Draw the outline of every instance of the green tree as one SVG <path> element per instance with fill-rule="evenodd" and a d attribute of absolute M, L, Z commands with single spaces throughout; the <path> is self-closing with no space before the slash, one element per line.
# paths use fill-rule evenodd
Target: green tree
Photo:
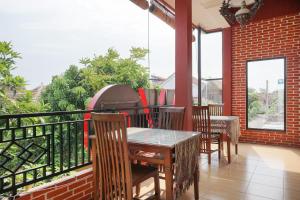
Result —
<path fill-rule="evenodd" d="M 259 94 L 255 89 L 249 88 L 248 91 L 248 116 L 250 120 L 254 119 L 256 116 L 258 114 L 263 112 L 263 107 L 260 100 L 259 99 Z"/>
<path fill-rule="evenodd" d="M 16 67 L 16 60 L 21 58 L 19 53 L 13 50 L 12 44 L 9 42 L 0 42 L 0 115 L 7 114 L 29 113 L 34 112 L 40 112 L 45 110 L 45 106 L 36 102 L 32 100 L 32 92 L 25 89 L 25 79 L 22 77 L 13 75 L 12 72 Z M 4 164 L 6 168 L 11 169 L 15 169 L 21 161 L 21 159 L 14 155 L 18 155 L 22 149 L 15 143 L 11 144 L 12 137 L 12 133 L 9 129 L 2 132 L 2 140 L 4 140 L 0 142 L 0 150 L 7 148 L 4 154 L 12 159 Z M 25 147 L 32 142 L 39 144 L 45 148 L 46 144 L 41 144 L 41 138 L 35 138 L 33 139 L 26 139 L 18 141 L 18 144 Z M 31 118 L 27 118 L 22 120 L 22 126 L 41 123 L 44 119 L 37 117 L 33 117 Z M 15 129 L 14 132 L 15 136 L 14 137 L 19 139 L 23 137 L 24 133 L 22 129 Z M 31 164 L 22 165 L 18 170 L 23 170 L 36 167 L 39 163 Z M 0 177 L 11 174 L 2 168 L 0 170 Z M 16 120 L 9 120 L 10 127 L 16 127 Z M 6 120 L 0 120 L 0 127 L 3 128 Z M 32 129 L 27 129 L 26 134 L 32 135 Z M 7 179 L 3 184 L 10 184 Z M 37 127 L 37 132 L 40 133 L 39 128 L 41 127 Z M 34 153 L 38 153 L 38 151 L 33 151 Z"/>
<path fill-rule="evenodd" d="M 50 109 L 53 111 L 68 111 L 80 109 L 85 109 L 88 102 L 100 89 L 110 84 L 128 84 L 132 86 L 132 88 L 136 89 L 140 87 L 149 87 L 148 73 L 147 70 L 138 62 L 144 59 L 148 51 L 142 48 L 132 48 L 130 51 L 130 56 L 127 58 L 121 58 L 118 52 L 110 47 L 105 55 L 100 55 L 93 58 L 84 58 L 80 60 L 81 67 L 79 67 L 72 65 L 61 75 L 53 77 L 51 82 L 42 95 L 42 101 L 50 105 Z"/>
<path fill-rule="evenodd" d="M 0 103 L 1 101 L 0 108 L 0 114 L 21 113 L 38 112 L 44 110 L 44 106 L 36 102 L 32 102 L 32 96 L 31 92 L 25 89 L 25 79 L 22 77 L 13 75 L 12 72 L 16 67 L 16 60 L 21 58 L 20 54 L 13 50 L 13 46 L 10 42 L 0 41 Z"/>

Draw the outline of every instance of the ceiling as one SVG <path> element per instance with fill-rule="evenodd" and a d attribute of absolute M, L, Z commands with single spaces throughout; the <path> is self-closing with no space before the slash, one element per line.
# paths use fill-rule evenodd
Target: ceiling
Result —
<path fill-rule="evenodd" d="M 206 30 L 210 30 L 229 27 L 229 25 L 225 19 L 220 15 L 219 11 L 220 7 L 222 4 L 223 0 L 192 0 L 192 20 L 194 25 L 199 26 L 203 29 Z M 175 0 L 163 0 L 168 4 L 174 9 L 175 9 Z"/>
<path fill-rule="evenodd" d="M 198 26 L 207 31 L 225 28 L 230 26 L 225 19 L 220 15 L 219 10 L 222 4 L 223 0 L 192 0 L 192 20 L 194 25 Z M 296 13 L 300 11 L 300 0 L 263 0 L 263 5 L 258 12 L 255 17 L 252 21 L 260 20 L 278 16 L 285 15 L 293 13 Z M 171 8 L 175 9 L 175 0 L 158 0 L 167 3 Z M 240 7 L 242 0 L 231 0 L 232 7 Z M 255 0 L 246 0 L 246 5 L 252 4 Z"/>

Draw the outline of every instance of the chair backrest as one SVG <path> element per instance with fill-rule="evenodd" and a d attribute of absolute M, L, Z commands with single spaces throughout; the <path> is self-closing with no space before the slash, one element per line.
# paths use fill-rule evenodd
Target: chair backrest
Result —
<path fill-rule="evenodd" d="M 93 124 L 94 126 L 96 138 L 97 169 L 94 170 L 99 170 L 97 174 L 98 175 L 97 179 L 100 183 L 97 189 L 99 191 L 100 199 L 132 199 L 132 185 L 131 168 L 129 158 L 127 139 L 127 133 L 125 121 L 125 117 L 123 114 L 103 113 L 92 113 Z"/>
<path fill-rule="evenodd" d="M 209 110 L 209 114 L 212 116 L 222 116 L 223 114 L 223 104 L 208 104 Z"/>
<path fill-rule="evenodd" d="M 208 106 L 193 106 L 192 110 L 192 114 L 193 130 L 194 131 L 205 133 L 210 137 L 211 129 L 210 121 L 209 108 Z"/>
<path fill-rule="evenodd" d="M 183 107 L 161 107 L 159 111 L 159 115 L 158 128 L 162 129 L 175 130 L 183 130 L 184 116 L 185 108 Z"/>

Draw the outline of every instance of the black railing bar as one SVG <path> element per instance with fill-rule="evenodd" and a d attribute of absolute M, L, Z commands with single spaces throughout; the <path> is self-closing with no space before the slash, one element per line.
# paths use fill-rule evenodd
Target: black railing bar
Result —
<path fill-rule="evenodd" d="M 63 159 L 64 151 L 63 145 L 64 146 L 63 130 L 63 126 L 61 123 L 59 126 L 59 133 L 60 143 L 59 141 L 60 145 L 60 171 L 63 171 L 63 167 L 64 161 Z"/>
<path fill-rule="evenodd" d="M 42 135 L 46 135 L 46 126 L 44 125 L 42 125 Z"/>
<path fill-rule="evenodd" d="M 6 129 L 9 128 L 9 120 L 10 118 L 7 118 L 5 119 L 5 127 L 6 127 Z M 1 116 L 0 116 L 1 117 Z M 1 119 L 1 118 L 0 119 Z"/>
<path fill-rule="evenodd" d="M 33 172 L 33 180 L 36 181 L 37 177 L 37 169 L 34 169 Z"/>
<path fill-rule="evenodd" d="M 26 138 L 27 136 L 27 132 L 26 127 L 24 127 L 22 128 L 23 132 L 23 138 Z"/>
<path fill-rule="evenodd" d="M 0 130 L 0 143 L 4 142 L 3 141 L 3 130 Z"/>
<path fill-rule="evenodd" d="M 16 182 L 16 175 L 14 174 L 12 174 L 12 179 L 11 177 L 12 181 L 12 185 L 11 183 L 12 190 L 12 194 L 14 195 L 17 194 L 17 189 L 16 184 L 15 180 Z"/>
<path fill-rule="evenodd" d="M 140 107 L 130 107 L 114 109 L 104 109 L 96 110 L 98 109 L 92 110 L 83 110 L 67 111 L 63 111 L 45 112 L 30 113 L 12 114 L 8 114 L 2 115 L 1 114 L 0 119 L 21 118 L 37 117 L 48 116 L 53 116 L 57 115 L 58 116 L 62 115 L 81 114 L 89 113 L 94 112 L 107 112 L 111 111 L 111 112 L 128 110 L 139 109 L 137 110 L 145 109 L 158 108 L 162 106 L 154 105 L 156 106 Z M 167 107 L 170 105 L 166 105 L 163 107 Z M 10 123 L 8 122 L 7 122 L 8 124 Z"/>
<path fill-rule="evenodd" d="M 47 165 L 50 165 L 51 163 L 51 153 L 50 149 L 51 141 L 50 143 L 51 137 L 51 135 L 46 135 L 47 145 L 47 155 L 46 162 L 47 160 Z"/>
<path fill-rule="evenodd" d="M 71 120 L 60 122 L 55 122 L 51 123 L 39 124 L 31 125 L 19 127 L 12 127 L 8 129 L 0 129 L 0 131 L 14 130 L 18 130 L 24 128 L 31 128 L 38 127 L 49 126 L 54 125 L 65 124 L 71 122 L 81 122 L 90 120 L 92 119 L 87 119 L 83 120 L 77 120 L 69 121 Z"/>
<path fill-rule="evenodd" d="M 47 167 L 47 165 L 45 164 L 38 167 L 36 167 L 29 169 L 23 170 L 15 173 L 15 177 L 16 176 L 26 173 L 29 173 L 30 171 L 37 170 L 44 167 Z M 8 174 L 10 175 L 1 176 L 0 179 L 3 179 L 8 178 L 12 176 L 12 174 Z"/>
<path fill-rule="evenodd" d="M 37 138 L 44 137 L 48 135 L 52 135 L 50 134 L 45 134 L 47 135 L 43 135 L 31 136 L 27 136 L 24 138 L 20 138 L 18 137 L 13 140 L 12 139 L 8 140 L 2 140 L 0 143 L 5 143 L 15 141 L 26 140 L 24 139 L 28 140 L 26 139 L 32 139 Z"/>
<path fill-rule="evenodd" d="M 82 128 L 83 126 L 82 133 L 82 148 L 81 146 L 82 160 L 81 162 L 83 165 L 85 157 L 84 154 L 84 140 L 85 142 L 84 133 L 84 122 L 82 122 Z"/>
<path fill-rule="evenodd" d="M 21 125 L 21 119 L 19 117 L 17 120 L 17 127 L 20 127 Z"/>
<path fill-rule="evenodd" d="M 23 175 L 23 183 L 26 183 L 27 181 L 27 172 L 24 172 Z"/>
<path fill-rule="evenodd" d="M 52 125 L 51 128 L 51 134 L 52 132 L 51 137 L 51 143 L 52 149 L 51 147 L 52 153 L 51 153 L 52 155 L 52 163 L 51 161 L 52 169 L 52 174 L 56 173 L 55 172 L 55 125 Z"/>
<path fill-rule="evenodd" d="M 78 164 L 78 140 L 77 142 L 78 138 L 78 128 L 77 123 L 74 123 L 75 127 L 75 166 L 79 165 Z"/>
<path fill-rule="evenodd" d="M 67 124 L 67 131 L 68 145 L 68 167 L 70 170 L 71 166 L 71 138 L 70 129 L 70 125 L 71 125 L 69 121 Z"/>
<path fill-rule="evenodd" d="M 16 137 L 15 139 L 15 130 L 11 130 L 11 141 L 15 141 Z"/>
<path fill-rule="evenodd" d="M 32 127 L 33 131 L 33 137 L 36 137 L 36 126 L 34 126 Z"/>

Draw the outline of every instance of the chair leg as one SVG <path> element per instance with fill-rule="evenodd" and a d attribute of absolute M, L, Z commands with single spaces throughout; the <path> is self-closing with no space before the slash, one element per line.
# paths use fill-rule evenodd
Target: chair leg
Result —
<path fill-rule="evenodd" d="M 221 142 L 220 140 L 221 144 L 221 150 L 224 151 L 224 138 L 222 137 L 224 137 L 223 133 L 220 133 Z"/>
<path fill-rule="evenodd" d="M 227 136 L 227 148 L 228 162 L 230 165 L 231 161 L 231 154 L 230 150 L 231 146 L 230 148 L 231 142 L 230 137 Z"/>
<path fill-rule="evenodd" d="M 136 197 L 139 197 L 140 193 L 140 184 L 137 184 L 136 187 Z"/>
<path fill-rule="evenodd" d="M 199 168 L 198 165 L 194 173 L 194 192 L 195 200 L 199 200 Z"/>
<path fill-rule="evenodd" d="M 207 145 L 208 153 L 208 164 L 211 164 L 211 142 L 210 139 Z"/>
<path fill-rule="evenodd" d="M 155 192 L 155 199 L 158 200 L 160 199 L 160 188 L 159 177 L 159 173 L 157 173 L 154 177 Z"/>
<path fill-rule="evenodd" d="M 220 161 L 221 157 L 221 138 L 218 138 L 218 158 Z"/>

